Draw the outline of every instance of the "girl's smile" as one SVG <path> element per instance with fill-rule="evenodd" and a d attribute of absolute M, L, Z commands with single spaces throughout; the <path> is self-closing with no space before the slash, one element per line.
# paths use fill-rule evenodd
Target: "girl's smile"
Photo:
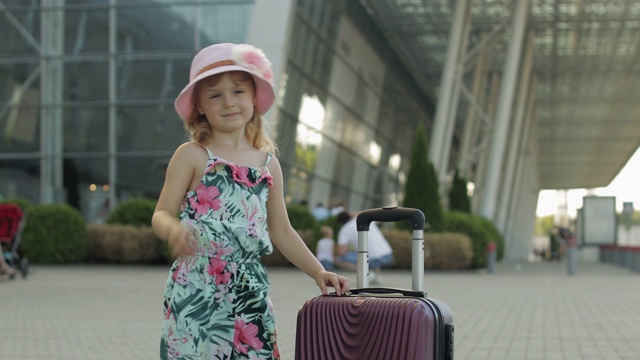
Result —
<path fill-rule="evenodd" d="M 213 129 L 226 132 L 239 130 L 247 123 L 251 120 L 254 112 L 255 93 L 252 81 L 243 81 L 240 77 L 225 73 L 215 79 L 206 85 L 198 94 L 199 98 L 200 112 L 205 115 L 209 123 Z"/>

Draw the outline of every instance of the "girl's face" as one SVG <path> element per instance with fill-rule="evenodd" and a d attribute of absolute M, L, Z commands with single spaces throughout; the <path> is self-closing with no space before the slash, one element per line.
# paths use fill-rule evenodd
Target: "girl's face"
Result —
<path fill-rule="evenodd" d="M 255 98 L 254 93 L 254 86 L 252 81 L 242 76 L 242 73 L 224 73 L 218 76 L 203 80 L 205 82 L 198 92 L 198 110 L 205 115 L 210 125 L 214 131 L 227 132 L 234 132 L 240 130 L 244 130 L 244 126 L 250 121 L 253 115 L 254 111 Z"/>

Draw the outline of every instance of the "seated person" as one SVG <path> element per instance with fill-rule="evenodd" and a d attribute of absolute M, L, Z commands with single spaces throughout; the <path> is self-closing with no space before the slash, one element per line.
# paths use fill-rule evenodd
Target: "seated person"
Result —
<path fill-rule="evenodd" d="M 357 252 L 358 235 L 356 223 L 356 218 L 347 212 L 343 212 L 337 215 L 338 223 L 343 224 L 338 234 L 338 245 L 336 266 L 339 268 L 356 271 L 357 269 Z M 369 268 L 370 266 L 369 282 L 372 284 L 381 284 L 381 267 L 394 264 L 392 249 L 382 233 L 375 223 L 371 223 L 368 236 Z"/>

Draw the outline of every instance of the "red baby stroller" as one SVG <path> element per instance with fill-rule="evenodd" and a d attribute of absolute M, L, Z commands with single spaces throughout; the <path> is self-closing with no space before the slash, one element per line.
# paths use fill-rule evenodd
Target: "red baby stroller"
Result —
<path fill-rule="evenodd" d="M 29 267 L 28 259 L 19 255 L 18 249 L 20 242 L 22 230 L 25 222 L 24 214 L 20 207 L 11 203 L 0 204 L 0 248 L 5 259 L 8 265 L 17 270 L 19 270 L 23 278 L 27 278 Z"/>

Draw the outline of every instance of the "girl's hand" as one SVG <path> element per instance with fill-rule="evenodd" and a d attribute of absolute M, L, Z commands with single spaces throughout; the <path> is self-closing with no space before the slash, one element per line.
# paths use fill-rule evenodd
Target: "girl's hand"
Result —
<path fill-rule="evenodd" d="M 194 250 L 191 245 L 191 240 L 192 234 L 189 230 L 184 227 L 180 225 L 175 227 L 171 232 L 168 241 L 171 254 L 175 259 L 181 256 L 185 256 L 194 254 Z"/>
<path fill-rule="evenodd" d="M 328 271 L 322 270 L 314 275 L 314 279 L 319 287 L 323 295 L 327 295 L 327 286 L 335 288 L 336 295 L 340 296 L 344 294 L 349 291 L 349 281 L 344 277 Z"/>

